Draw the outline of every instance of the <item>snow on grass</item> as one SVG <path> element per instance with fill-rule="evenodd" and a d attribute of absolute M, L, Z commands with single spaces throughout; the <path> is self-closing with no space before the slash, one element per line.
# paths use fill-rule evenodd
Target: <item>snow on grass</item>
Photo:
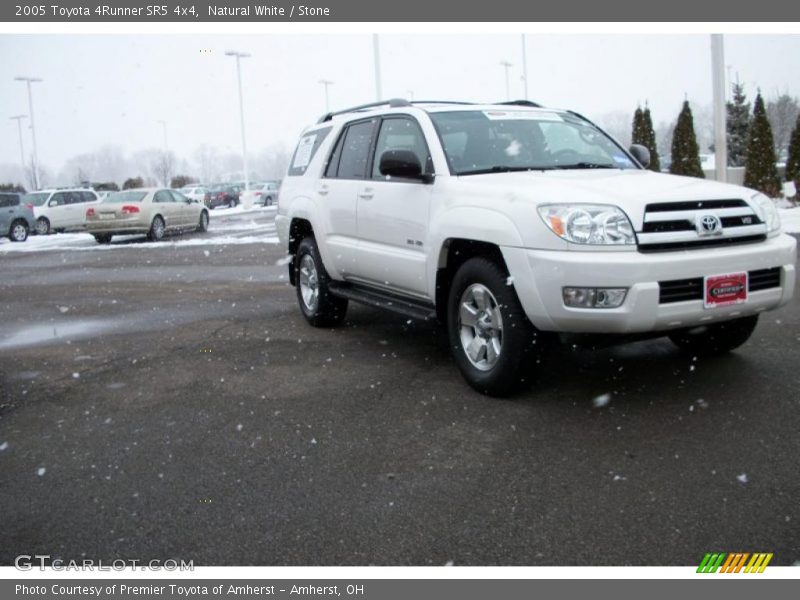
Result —
<path fill-rule="evenodd" d="M 784 232 L 789 233 L 800 234 L 800 207 L 795 207 L 793 208 L 778 209 L 780 216 Z"/>
<path fill-rule="evenodd" d="M 199 234 L 192 234 L 181 236 L 171 236 L 160 242 L 146 242 L 144 236 L 137 236 L 127 235 L 114 237 L 111 244 L 99 244 L 90 233 L 65 233 L 45 236 L 30 236 L 27 241 L 20 243 L 15 243 L 8 240 L 0 240 L 0 253 L 7 252 L 21 252 L 83 250 L 141 249 L 145 250 L 174 247 L 231 245 L 250 244 L 278 244 L 280 239 L 275 235 L 244 235 L 238 236 L 232 235 L 218 236 Z"/>

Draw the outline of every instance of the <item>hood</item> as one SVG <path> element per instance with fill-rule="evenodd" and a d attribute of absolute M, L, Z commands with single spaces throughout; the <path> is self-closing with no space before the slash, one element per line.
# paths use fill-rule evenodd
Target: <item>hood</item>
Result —
<path fill-rule="evenodd" d="M 533 171 L 459 176 L 457 187 L 464 191 L 469 190 L 470 197 L 476 192 L 482 197 L 500 195 L 511 201 L 523 201 L 541 204 L 573 202 L 578 203 L 609 204 L 618 206 L 626 212 L 637 230 L 642 224 L 645 206 L 650 203 L 721 199 L 741 199 L 748 201 L 755 192 L 744 187 L 696 178 L 657 173 L 644 170 L 616 170 L 597 169 L 593 170 L 549 171 Z"/>

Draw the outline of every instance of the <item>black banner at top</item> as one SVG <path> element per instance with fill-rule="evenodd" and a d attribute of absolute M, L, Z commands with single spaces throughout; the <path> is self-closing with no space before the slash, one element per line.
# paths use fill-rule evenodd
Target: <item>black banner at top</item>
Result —
<path fill-rule="evenodd" d="M 800 21 L 800 3 L 783 0 L 761 0 L 757 2 L 709 0 L 671 0 L 667 3 L 642 0 L 573 0 L 569 2 L 554 2 L 538 0 L 441 0 L 434 2 L 430 0 L 216 0 L 121 0 L 103 3 L 89 0 L 18 0 L 0 4 L 0 20 L 6 22 L 240 22 L 779 22 L 783 23 Z"/>

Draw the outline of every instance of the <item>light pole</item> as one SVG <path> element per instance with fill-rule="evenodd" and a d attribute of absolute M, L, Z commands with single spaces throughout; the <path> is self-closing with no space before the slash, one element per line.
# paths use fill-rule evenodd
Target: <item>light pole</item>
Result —
<path fill-rule="evenodd" d="M 25 161 L 23 140 L 21 123 L 22 119 L 27 118 L 27 115 L 19 114 L 9 118 L 17 121 L 19 138 L 20 152 L 21 163 L 23 176 L 23 181 L 25 177 Z"/>
<path fill-rule="evenodd" d="M 522 69 L 523 71 L 522 78 L 524 86 L 524 99 L 527 100 L 529 99 L 528 90 L 528 74 L 527 61 L 526 42 L 526 38 L 525 34 L 521 34 L 522 58 Z"/>
<path fill-rule="evenodd" d="M 232 56 L 236 58 L 240 111 L 240 120 L 243 158 L 244 178 L 245 190 L 249 190 L 249 179 L 245 128 L 241 76 L 241 72 L 240 63 L 241 59 L 250 57 L 250 54 L 231 50 L 225 52 L 225 56 Z"/>
<path fill-rule="evenodd" d="M 31 84 L 33 83 L 42 82 L 41 78 L 22 76 L 17 76 L 14 80 L 19 81 L 26 82 L 28 95 L 30 121 L 32 137 L 33 155 L 33 164 L 34 186 L 37 190 L 40 188 L 39 165 L 35 129 L 33 105 Z"/>
<path fill-rule="evenodd" d="M 502 60 L 499 64 L 504 67 L 505 73 L 505 79 L 506 99 L 510 101 L 511 100 L 510 96 L 509 79 L 509 68 L 514 65 L 506 60 Z"/>
<path fill-rule="evenodd" d="M 727 138 L 726 133 L 725 84 L 724 44 L 722 34 L 711 34 L 711 41 L 713 103 L 714 109 L 715 159 L 715 177 L 717 181 L 727 182 Z"/>
<path fill-rule="evenodd" d="M 325 111 L 326 113 L 330 112 L 329 101 L 329 86 L 335 82 L 328 80 L 322 79 L 318 82 L 324 86 L 325 100 Z"/>
<path fill-rule="evenodd" d="M 378 34 L 373 34 L 373 43 L 374 63 L 375 77 L 376 97 L 376 101 L 380 102 L 382 98 L 381 82 L 380 59 L 380 47 Z"/>

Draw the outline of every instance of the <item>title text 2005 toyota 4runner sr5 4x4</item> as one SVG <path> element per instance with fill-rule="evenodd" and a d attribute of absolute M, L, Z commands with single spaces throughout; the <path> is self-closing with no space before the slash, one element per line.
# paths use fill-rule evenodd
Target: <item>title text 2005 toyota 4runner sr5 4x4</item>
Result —
<path fill-rule="evenodd" d="M 483 105 L 393 100 L 326 115 L 302 134 L 279 195 L 277 230 L 292 259 L 289 273 L 303 313 L 311 325 L 326 327 L 342 322 L 350 300 L 446 323 L 453 355 L 462 374 L 473 388 L 491 395 L 506 395 L 530 378 L 531 365 L 557 333 L 668 336 L 677 346 L 696 355 L 727 352 L 743 344 L 754 331 L 760 313 L 788 303 L 795 285 L 796 241 L 783 233 L 773 201 L 749 188 L 646 171 L 650 153 L 639 145 L 626 150 L 586 118 L 571 111 L 542 108 L 529 102 Z"/>

